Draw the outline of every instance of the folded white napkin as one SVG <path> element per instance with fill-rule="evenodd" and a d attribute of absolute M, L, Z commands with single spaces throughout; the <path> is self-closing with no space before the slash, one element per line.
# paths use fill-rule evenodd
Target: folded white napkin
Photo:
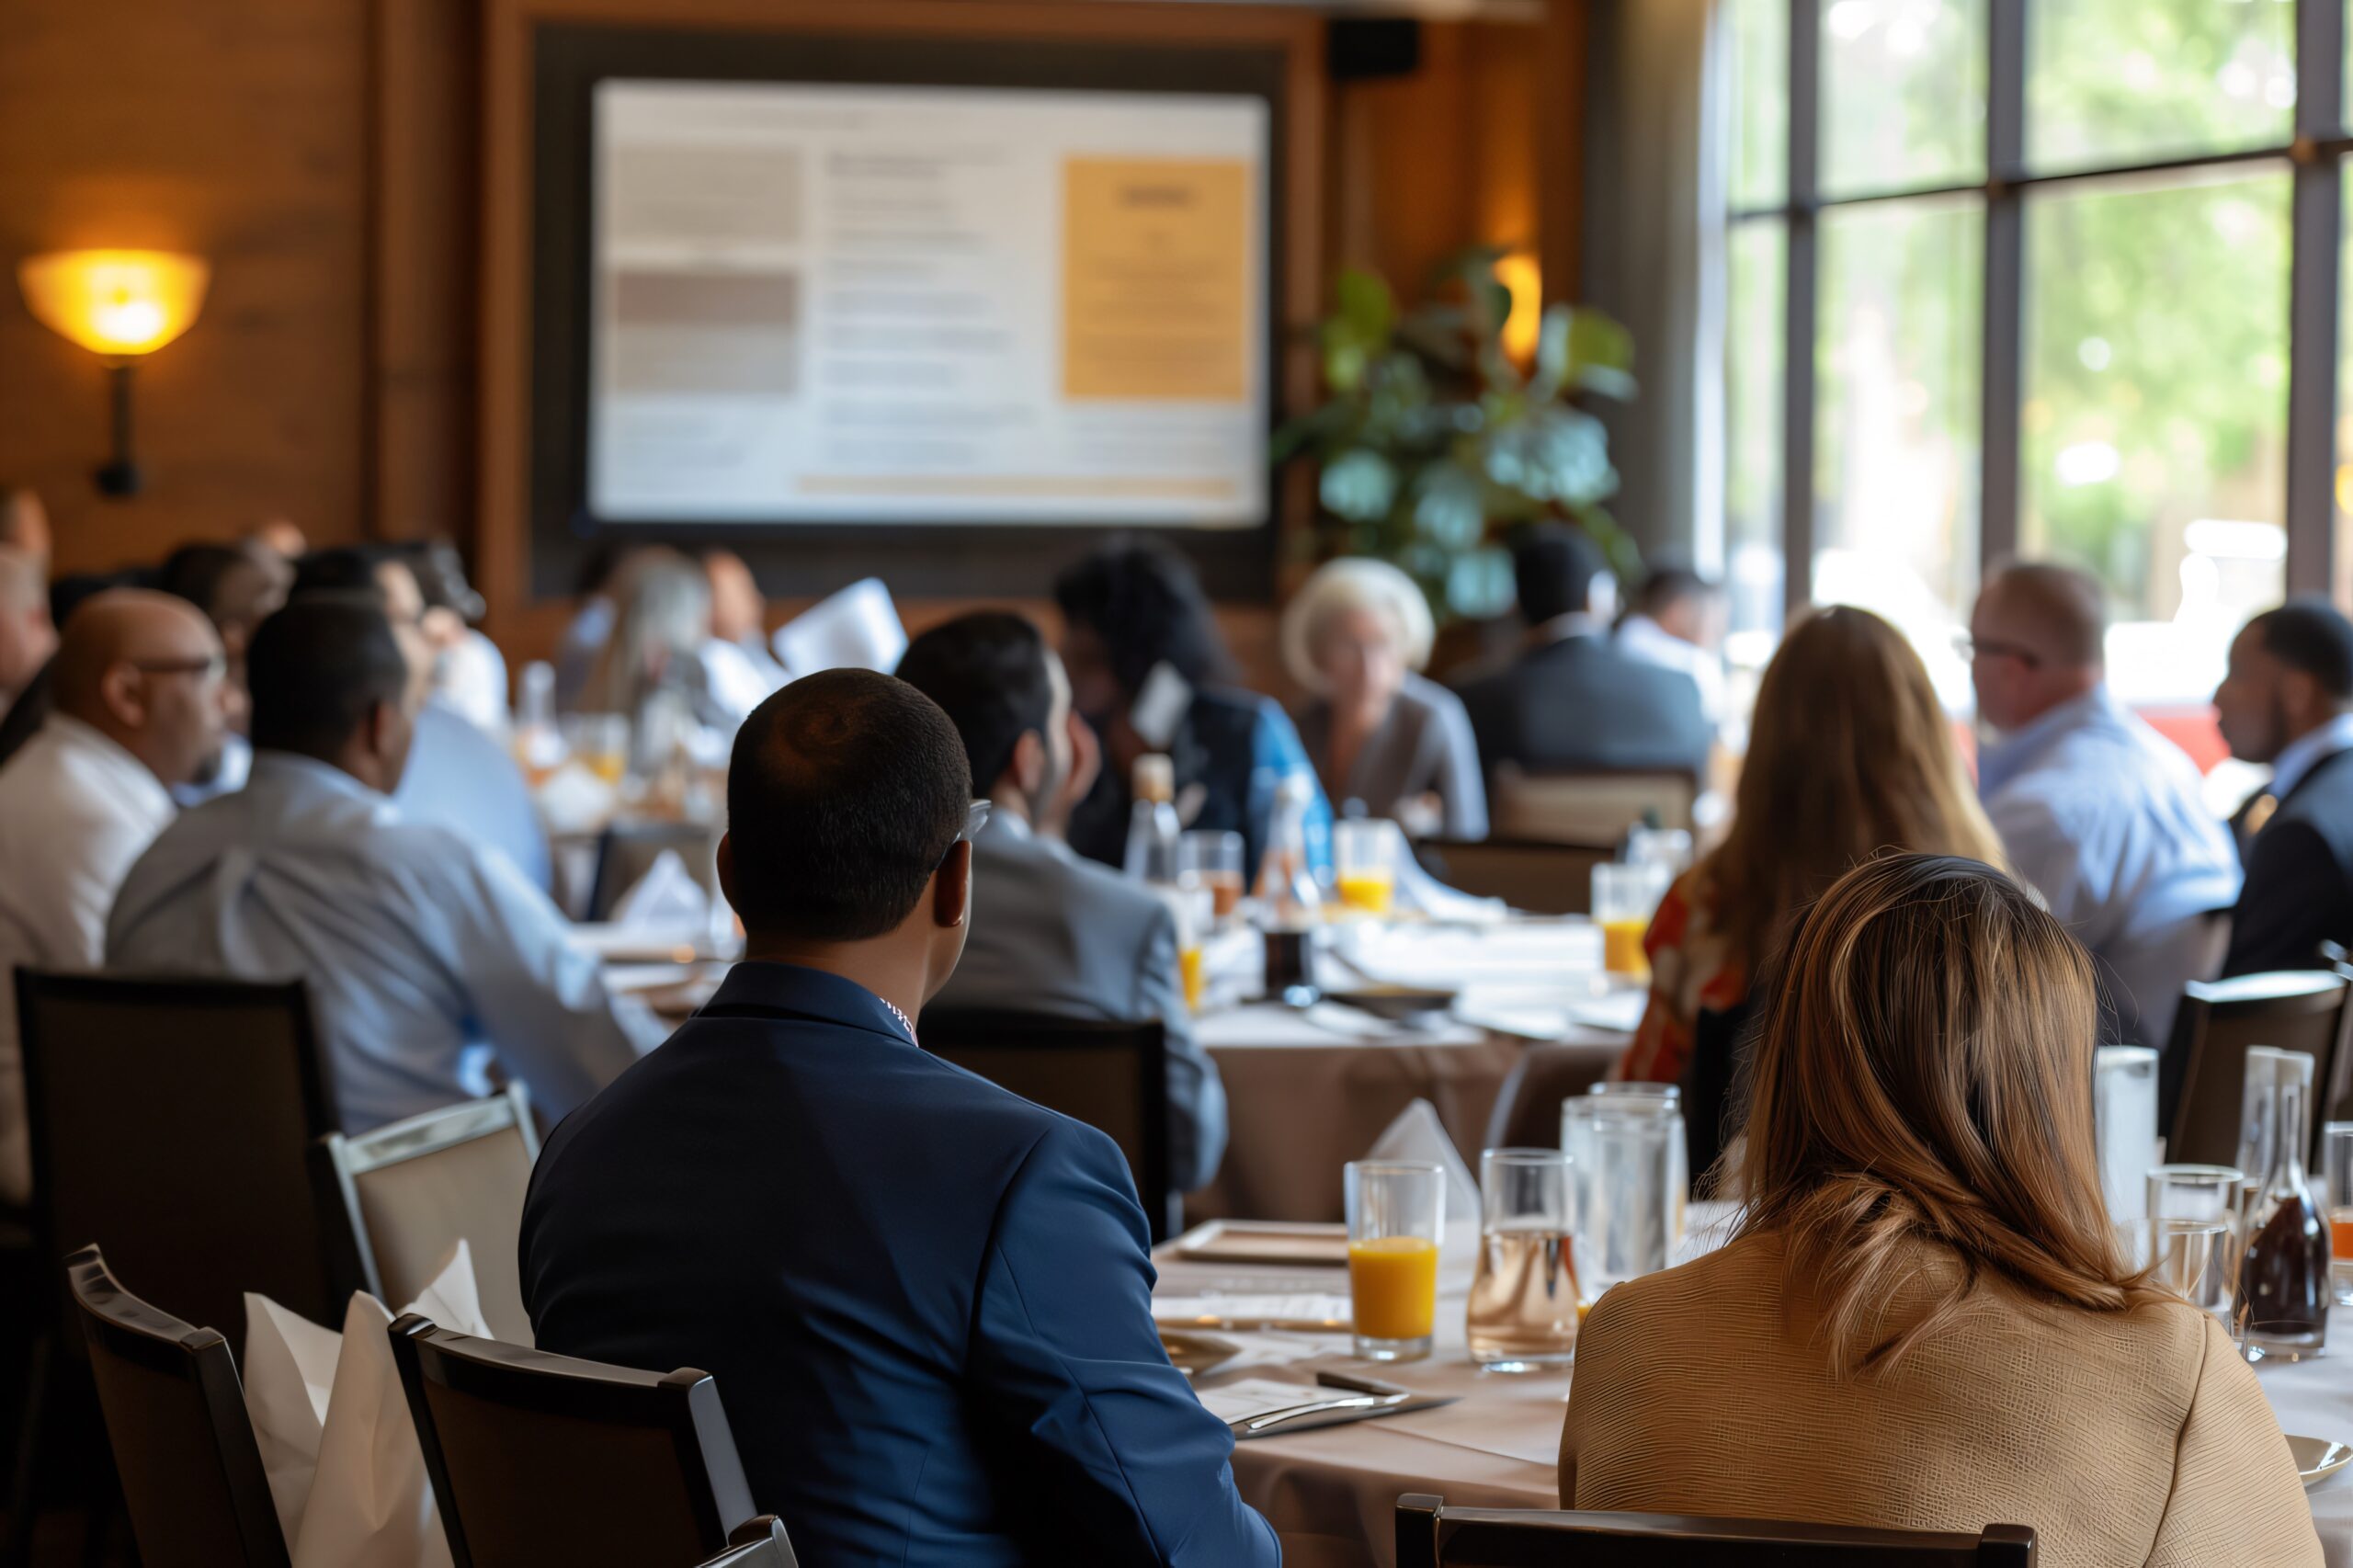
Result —
<path fill-rule="evenodd" d="M 891 673 L 908 646 L 908 637 L 885 585 L 878 578 L 866 578 L 843 588 L 779 629 L 771 640 L 774 652 L 792 678 L 836 667 L 856 667 Z"/>
<path fill-rule="evenodd" d="M 619 796 L 614 787 L 575 759 L 565 762 L 540 786 L 533 798 L 548 831 L 559 835 L 593 833 L 611 818 L 619 807 Z"/>
<path fill-rule="evenodd" d="M 709 926 L 711 903 L 707 891 L 688 869 L 676 849 L 664 848 L 645 873 L 616 900 L 610 913 L 612 926 L 630 932 L 679 929 L 701 930 Z"/>
<path fill-rule="evenodd" d="M 1364 1157 L 1369 1160 L 1434 1163 L 1444 1168 L 1446 1184 L 1440 1257 L 1442 1274 L 1474 1264 L 1482 1207 L 1477 1187 L 1431 1102 L 1418 1096 L 1383 1131 Z"/>
<path fill-rule="evenodd" d="M 1390 841 L 1389 855 L 1396 872 L 1396 898 L 1401 906 L 1419 912 L 1432 919 L 1468 924 L 1498 924 L 1508 918 L 1509 911 L 1505 900 L 1465 893 L 1442 883 L 1424 869 L 1413 853 L 1402 826 L 1394 821 L 1383 823 Z"/>
<path fill-rule="evenodd" d="M 354 1293 L 341 1335 L 301 1319 L 259 1296 L 247 1295 L 246 1399 L 294 1568 L 447 1568 L 451 1562 L 386 1330 L 395 1317 L 369 1294 Z M 421 1312 L 439 1325 L 481 1337 L 491 1337 L 482 1314 L 469 1247 L 462 1239 L 431 1285 L 403 1311 Z"/>

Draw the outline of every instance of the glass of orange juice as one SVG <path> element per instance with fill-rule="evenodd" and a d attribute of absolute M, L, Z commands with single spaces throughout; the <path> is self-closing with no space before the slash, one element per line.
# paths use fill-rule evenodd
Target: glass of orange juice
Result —
<path fill-rule="evenodd" d="M 1439 1244 L 1443 1221 L 1446 1178 L 1443 1169 L 1434 1163 L 1358 1161 L 1344 1167 L 1356 1354 L 1379 1362 L 1425 1358 L 1432 1349 Z"/>
<path fill-rule="evenodd" d="M 571 755 L 607 783 L 619 787 L 628 771 L 631 725 L 627 716 L 619 714 L 574 714 L 564 717 L 562 735 Z"/>
<path fill-rule="evenodd" d="M 2353 1121 L 2329 1121 L 2323 1127 L 2323 1158 L 2330 1226 L 2332 1287 L 2335 1301 L 2340 1305 L 2353 1304 Z"/>
<path fill-rule="evenodd" d="M 1334 849 L 1337 897 L 1343 907 L 1378 918 L 1386 917 L 1392 909 L 1396 872 L 1392 858 L 1392 828 L 1385 820 L 1345 820 L 1335 824 Z"/>
<path fill-rule="evenodd" d="M 1643 945 L 1652 915 L 1665 889 L 1663 869 L 1655 865 L 1607 862 L 1594 866 L 1592 872 L 1592 916 L 1603 933 L 1605 969 L 1613 974 L 1647 981 L 1650 970 Z"/>
<path fill-rule="evenodd" d="M 1163 886 L 1157 890 L 1170 908 L 1175 918 L 1180 979 L 1188 1008 L 1196 1015 L 1203 1011 L 1207 997 L 1204 945 L 1214 923 L 1214 903 L 1212 891 L 1204 885 Z"/>

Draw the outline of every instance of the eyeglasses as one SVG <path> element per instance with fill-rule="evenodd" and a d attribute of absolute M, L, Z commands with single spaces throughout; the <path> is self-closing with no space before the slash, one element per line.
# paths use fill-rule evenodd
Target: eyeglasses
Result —
<path fill-rule="evenodd" d="M 989 819 L 993 803 L 990 800 L 972 800 L 969 804 L 965 824 L 943 853 L 939 864 L 943 865 L 957 845 L 972 842 Z"/>
<path fill-rule="evenodd" d="M 217 653 L 200 658 L 187 658 L 176 660 L 127 661 L 131 667 L 143 674 L 161 676 L 180 675 L 199 676 L 209 681 L 222 678 L 226 675 L 228 664 L 225 654 Z"/>
<path fill-rule="evenodd" d="M 1955 634 L 1954 644 L 1957 652 L 1963 659 L 1973 660 L 1979 657 L 2007 657 L 2016 659 L 2029 668 L 2038 668 L 2041 661 L 2037 653 L 2020 644 L 1989 639 L 1976 639 L 1965 631 Z"/>

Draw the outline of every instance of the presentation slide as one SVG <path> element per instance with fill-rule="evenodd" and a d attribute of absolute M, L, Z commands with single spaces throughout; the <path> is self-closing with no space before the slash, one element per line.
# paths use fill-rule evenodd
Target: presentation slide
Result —
<path fill-rule="evenodd" d="M 1268 105 L 1256 97 L 607 80 L 596 86 L 589 504 L 605 520 L 1105 523 L 1245 528 L 1267 519 Z"/>

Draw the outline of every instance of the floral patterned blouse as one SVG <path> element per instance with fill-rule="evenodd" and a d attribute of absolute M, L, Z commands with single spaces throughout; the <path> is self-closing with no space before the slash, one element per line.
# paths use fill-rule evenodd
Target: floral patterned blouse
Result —
<path fill-rule="evenodd" d="M 1702 1011 L 1733 1009 L 1745 999 L 1750 981 L 1744 966 L 1732 961 L 1725 937 L 1714 929 L 1715 892 L 1700 867 L 1687 872 L 1671 885 L 1655 912 L 1643 943 L 1652 971 L 1650 1000 L 1631 1043 L 1610 1072 L 1617 1080 L 1675 1083 L 1681 1079 L 1691 1056 L 1697 1022 Z"/>

